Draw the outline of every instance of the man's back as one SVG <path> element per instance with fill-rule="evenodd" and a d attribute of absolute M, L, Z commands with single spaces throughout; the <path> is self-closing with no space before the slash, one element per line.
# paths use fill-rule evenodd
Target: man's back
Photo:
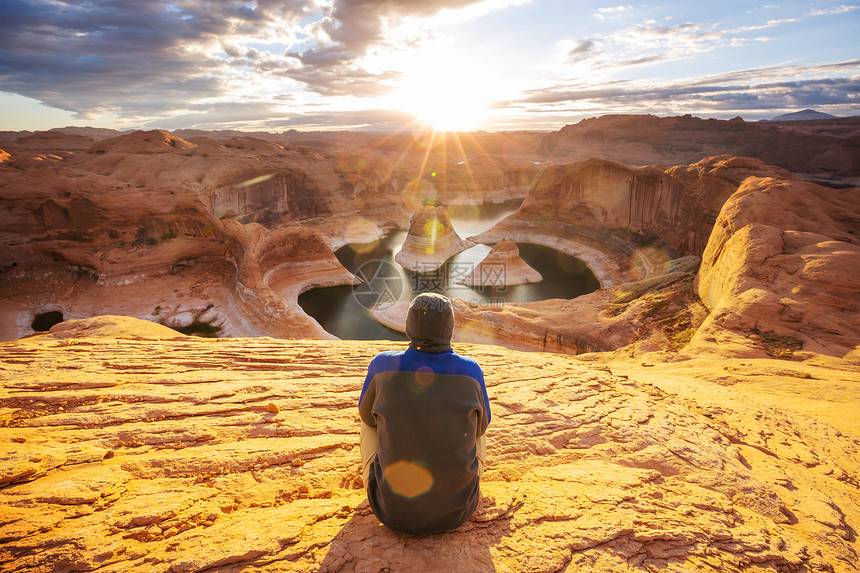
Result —
<path fill-rule="evenodd" d="M 476 451 L 478 437 L 483 435 L 489 422 L 489 410 L 480 367 L 474 360 L 450 352 L 431 354 L 410 349 L 404 352 L 389 352 L 378 355 L 371 363 L 359 403 L 359 412 L 364 423 L 376 427 L 378 435 L 378 453 L 371 466 L 366 486 L 371 506 L 380 521 L 393 529 L 410 533 L 428 533 L 455 528 L 467 520 L 474 511 L 479 498 L 480 467 Z"/>

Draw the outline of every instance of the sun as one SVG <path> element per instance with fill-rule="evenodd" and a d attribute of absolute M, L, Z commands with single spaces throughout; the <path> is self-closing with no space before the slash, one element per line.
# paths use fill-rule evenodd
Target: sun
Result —
<path fill-rule="evenodd" d="M 489 109 L 499 97 L 496 80 L 488 71 L 487 67 L 473 61 L 448 53 L 423 56 L 415 59 L 404 74 L 399 88 L 394 95 L 394 106 L 413 115 L 422 123 L 438 131 L 467 131 L 479 128 L 486 119 Z"/>

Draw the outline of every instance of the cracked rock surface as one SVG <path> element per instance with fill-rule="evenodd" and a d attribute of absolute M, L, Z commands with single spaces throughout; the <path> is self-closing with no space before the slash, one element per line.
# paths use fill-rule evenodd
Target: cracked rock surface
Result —
<path fill-rule="evenodd" d="M 404 347 L 401 343 L 181 337 L 166 328 L 137 320 L 101 318 L 93 331 L 86 320 L 60 331 L 0 344 L 0 571 L 51 571 L 243 571 L 857 571 L 860 512 L 860 430 L 849 422 L 828 424 L 826 398 L 814 394 L 817 371 L 803 363 L 791 363 L 792 370 L 808 372 L 806 403 L 787 401 L 803 390 L 796 384 L 781 394 L 779 360 L 719 361 L 719 380 L 708 382 L 708 365 L 612 363 L 608 365 L 563 355 L 518 352 L 494 346 L 458 345 L 456 351 L 475 357 L 485 370 L 493 417 L 488 434 L 488 466 L 482 481 L 482 501 L 473 518 L 454 532 L 418 537 L 392 532 L 377 522 L 366 501 L 359 470 L 357 399 L 367 363 L 378 351 Z M 835 383 L 856 405 L 857 370 L 829 370 Z M 745 392 L 745 380 L 755 377 L 756 392 Z"/>

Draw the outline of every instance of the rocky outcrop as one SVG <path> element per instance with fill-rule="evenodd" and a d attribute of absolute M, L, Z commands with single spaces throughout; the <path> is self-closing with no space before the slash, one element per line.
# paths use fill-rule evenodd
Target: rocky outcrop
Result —
<path fill-rule="evenodd" d="M 297 296 L 309 288 L 347 284 L 359 284 L 360 280 L 343 267 L 320 236 L 306 228 L 281 229 L 269 234 L 259 225 L 242 225 L 235 224 L 227 226 L 231 240 L 231 251 L 237 267 L 237 275 L 233 288 L 234 299 L 242 313 L 263 331 L 282 338 L 333 337 L 322 329 L 314 320 L 298 310 Z"/>
<path fill-rule="evenodd" d="M 837 190 L 797 181 L 752 177 L 746 180 L 723 207 L 703 256 L 697 287 L 702 301 L 712 313 L 694 339 L 695 344 L 710 348 L 716 339 L 746 337 L 757 349 L 789 356 L 800 349 L 837 356 L 857 355 L 856 347 L 860 339 L 858 286 L 860 282 L 860 205 L 856 189 Z"/>
<path fill-rule="evenodd" d="M 488 431 L 488 465 L 481 482 L 482 503 L 470 520 L 453 532 L 421 537 L 398 534 L 380 525 L 370 510 L 361 482 L 356 406 L 367 363 L 377 351 L 404 348 L 403 343 L 275 340 L 270 338 L 204 340 L 122 323 L 112 335 L 109 318 L 98 320 L 98 338 L 83 323 L 66 330 L 1 344 L 0 353 L 0 570 L 22 572 L 71 570 L 200 572 L 208 570 L 325 571 L 557 571 L 563 568 L 594 571 L 789 570 L 851 571 L 858 544 L 852 525 L 860 520 L 858 427 L 850 411 L 857 398 L 850 372 L 792 363 L 792 379 L 806 383 L 806 402 L 798 402 L 798 387 L 785 388 L 790 373 L 778 360 L 725 360 L 696 366 L 619 361 L 607 366 L 560 355 L 516 352 L 497 347 L 456 345 L 456 351 L 474 357 L 485 371 L 493 418 Z M 853 395 L 846 401 L 825 401 L 803 376 Z M 751 379 L 764 390 L 752 393 Z"/>
<path fill-rule="evenodd" d="M 495 244 L 483 260 L 465 277 L 458 282 L 468 286 L 489 287 L 502 287 L 510 285 L 538 282 L 542 280 L 541 274 L 531 267 L 521 258 L 516 243 L 507 238 Z"/>
<path fill-rule="evenodd" d="M 473 245 L 470 241 L 466 241 L 459 237 L 454 229 L 445 206 L 429 204 L 422 206 L 413 214 L 406 239 L 400 250 L 395 256 L 395 261 L 406 269 L 416 272 L 429 272 L 438 268 L 454 255 Z"/>
<path fill-rule="evenodd" d="M 221 336 L 330 336 L 298 307 L 297 296 L 304 289 L 318 285 L 351 284 L 355 279 L 337 261 L 331 251 L 349 241 L 370 241 L 382 233 L 376 224 L 361 215 L 337 194 L 338 178 L 321 154 L 287 151 L 281 146 L 239 138 L 218 142 L 210 140 L 185 141 L 161 131 L 127 134 L 91 145 L 86 153 L 72 153 L 55 164 L 20 166 L 21 154 L 12 156 L 17 169 L 10 169 L 1 186 L 7 208 L 0 237 L 0 292 L 5 300 L 0 306 L 0 337 L 7 339 L 30 333 L 34 316 L 47 311 L 61 312 L 64 318 L 79 318 L 112 312 L 153 319 L 171 326 L 186 327 L 199 322 L 218 329 Z M 51 133 L 49 138 L 30 138 L 52 142 L 68 135 Z M 303 222 L 313 225 L 315 232 L 300 228 Z M 234 203 L 239 213 L 224 212 Z M 280 248 L 285 240 L 295 248 Z M 259 259 L 242 256 L 251 251 Z M 261 170 L 249 171 L 250 162 Z"/>

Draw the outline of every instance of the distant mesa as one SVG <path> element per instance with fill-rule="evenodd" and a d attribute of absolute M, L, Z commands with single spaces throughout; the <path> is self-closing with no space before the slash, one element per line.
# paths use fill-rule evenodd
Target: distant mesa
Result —
<path fill-rule="evenodd" d="M 407 237 L 400 251 L 395 257 L 395 261 L 406 269 L 416 272 L 430 272 L 439 268 L 452 256 L 470 247 L 473 243 L 459 237 L 453 227 L 447 209 L 444 205 L 424 205 L 418 209 L 412 217 Z"/>
<path fill-rule="evenodd" d="M 130 134 L 114 137 L 100 141 L 90 147 L 89 153 L 100 153 L 113 152 L 137 154 L 150 154 L 172 152 L 179 150 L 193 149 L 196 145 L 162 130 L 153 130 L 151 131 L 136 131 Z"/>
<path fill-rule="evenodd" d="M 837 119 L 837 116 L 811 109 L 806 109 L 801 111 L 779 115 L 768 121 L 793 121 L 816 120 L 820 120 Z"/>
<path fill-rule="evenodd" d="M 81 135 L 100 140 L 125 134 L 133 133 L 133 130 L 120 131 L 115 129 L 105 128 L 70 126 L 59 128 L 53 128 L 47 131 L 50 132 L 61 132 L 72 135 Z"/>
<path fill-rule="evenodd" d="M 9 147 L 14 146 L 15 150 L 25 151 L 37 151 L 44 152 L 60 150 L 69 151 L 83 151 L 88 149 L 99 140 L 99 139 L 86 135 L 55 130 L 49 131 L 42 131 L 23 136 L 15 140 Z"/>
<path fill-rule="evenodd" d="M 614 115 L 585 120 L 544 136 L 538 145 L 548 164 L 564 164 L 596 158 L 619 162 L 632 167 L 651 165 L 681 165 L 695 163 L 706 157 L 722 155 L 757 158 L 768 164 L 784 168 L 803 180 L 826 181 L 848 185 L 860 185 L 860 122 L 850 118 L 836 118 L 814 121 L 747 122 L 732 120 L 701 119 L 687 116 L 663 118 L 645 115 Z M 794 119 L 814 119 L 819 116 L 800 117 Z"/>
<path fill-rule="evenodd" d="M 494 245 L 490 252 L 475 268 L 471 273 L 459 282 L 468 286 L 487 287 L 501 287 L 520 284 L 541 282 L 542 278 L 540 273 L 527 264 L 520 256 L 518 247 L 514 241 L 507 239 L 503 239 Z"/>

